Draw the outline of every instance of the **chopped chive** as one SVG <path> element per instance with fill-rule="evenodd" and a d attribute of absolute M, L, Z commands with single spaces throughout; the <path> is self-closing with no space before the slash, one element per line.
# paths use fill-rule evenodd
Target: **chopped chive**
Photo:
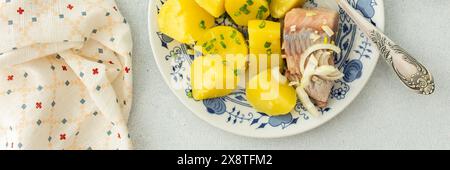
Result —
<path fill-rule="evenodd" d="M 270 55 L 272 54 L 272 50 L 270 48 L 266 50 L 266 52 L 269 56 Z"/>
<path fill-rule="evenodd" d="M 210 45 L 206 47 L 206 51 L 208 51 L 208 52 L 212 50 L 213 47 L 214 49 L 214 45 L 210 44 L 212 45 Z"/>
<path fill-rule="evenodd" d="M 206 29 L 205 22 L 206 21 L 202 20 L 200 22 L 200 28 L 205 29 Z"/>
<path fill-rule="evenodd" d="M 226 49 L 227 48 L 226 44 L 222 41 L 220 43 L 223 48 Z"/>
<path fill-rule="evenodd" d="M 266 24 L 266 22 L 264 21 L 262 21 L 259 26 L 260 30 L 261 29 L 265 28 Z"/>
<path fill-rule="evenodd" d="M 237 33 L 234 29 L 230 37 L 230 38 L 234 39 L 236 37 Z"/>
<path fill-rule="evenodd" d="M 240 72 L 240 70 L 236 69 L 234 71 L 234 75 L 237 76 L 239 76 Z"/>
<path fill-rule="evenodd" d="M 236 44 L 241 45 L 241 44 L 240 40 L 236 38 L 235 41 Z"/>
<path fill-rule="evenodd" d="M 258 11 L 256 18 L 261 20 L 262 18 L 263 20 L 263 13 L 260 11 Z"/>
<path fill-rule="evenodd" d="M 247 0 L 247 4 L 250 6 L 253 5 L 253 0 Z"/>
<path fill-rule="evenodd" d="M 264 47 L 266 48 L 270 48 L 272 44 L 273 43 L 267 42 L 265 42 Z"/>
<path fill-rule="evenodd" d="M 259 10 L 264 11 L 262 12 L 267 12 L 268 10 L 265 6 L 261 5 L 263 6 L 260 6 Z"/>
<path fill-rule="evenodd" d="M 220 35 L 221 40 L 224 40 L 224 36 L 225 35 L 221 34 Z"/>
<path fill-rule="evenodd" d="M 248 7 L 247 4 L 246 4 L 242 6 L 239 10 L 245 14 L 247 15 L 251 13 L 250 12 L 247 7 Z"/>
<path fill-rule="evenodd" d="M 260 6 L 258 10 L 256 18 L 259 19 L 263 19 L 263 14 L 269 10 L 264 6 Z"/>

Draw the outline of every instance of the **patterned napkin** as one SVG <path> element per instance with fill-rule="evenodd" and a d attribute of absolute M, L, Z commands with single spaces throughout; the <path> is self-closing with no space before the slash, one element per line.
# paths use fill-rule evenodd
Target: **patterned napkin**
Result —
<path fill-rule="evenodd" d="M 127 123 L 131 105 L 132 95 L 131 53 L 132 45 L 130 30 L 127 22 L 119 12 L 114 0 L 0 0 L 0 149 L 132 149 L 127 127 Z"/>

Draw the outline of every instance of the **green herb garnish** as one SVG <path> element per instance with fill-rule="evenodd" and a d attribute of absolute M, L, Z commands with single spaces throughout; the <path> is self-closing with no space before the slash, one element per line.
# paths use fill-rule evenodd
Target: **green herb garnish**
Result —
<path fill-rule="evenodd" d="M 260 6 L 258 10 L 258 12 L 256 18 L 259 19 L 263 19 L 263 14 L 269 10 L 264 6 Z"/>
<path fill-rule="evenodd" d="M 266 22 L 264 21 L 262 21 L 259 26 L 260 30 L 261 29 L 265 28 L 266 24 Z"/>
<path fill-rule="evenodd" d="M 206 21 L 202 20 L 200 22 L 200 28 L 205 29 L 206 29 L 205 22 Z"/>
<path fill-rule="evenodd" d="M 247 15 L 251 13 L 250 12 L 247 7 L 249 6 L 246 4 L 244 4 L 239 10 L 243 13 Z"/>
<path fill-rule="evenodd" d="M 234 75 L 237 76 L 239 76 L 240 72 L 240 70 L 236 69 L 234 71 Z"/>
<path fill-rule="evenodd" d="M 265 42 L 264 47 L 266 48 L 270 48 L 272 44 L 273 43 L 267 42 Z"/>
<path fill-rule="evenodd" d="M 226 44 L 222 41 L 220 43 L 223 48 L 226 49 L 227 48 Z"/>
<path fill-rule="evenodd" d="M 236 38 L 235 41 L 236 44 L 241 45 L 241 44 L 240 40 Z"/>
<path fill-rule="evenodd" d="M 266 50 L 266 53 L 269 55 L 273 54 L 272 53 L 272 48 L 271 50 L 270 48 Z"/>
<path fill-rule="evenodd" d="M 237 35 L 237 33 L 234 29 L 230 37 L 230 38 L 234 39 Z"/>
<path fill-rule="evenodd" d="M 214 47 L 214 45 L 212 44 L 206 47 L 206 51 L 208 51 L 208 52 L 212 50 Z"/>

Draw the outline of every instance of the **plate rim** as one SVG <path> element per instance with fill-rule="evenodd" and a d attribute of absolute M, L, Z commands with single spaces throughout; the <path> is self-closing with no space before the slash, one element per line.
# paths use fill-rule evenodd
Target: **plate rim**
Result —
<path fill-rule="evenodd" d="M 199 118 L 210 125 L 223 131 L 225 131 L 235 135 L 256 138 L 268 139 L 288 137 L 308 132 L 321 126 L 329 122 L 333 119 L 338 115 L 339 115 L 358 97 L 369 81 L 371 79 L 376 68 L 380 57 L 378 55 L 374 61 L 374 68 L 368 72 L 368 78 L 361 82 L 363 88 L 355 89 L 356 93 L 354 97 L 348 102 L 343 104 L 343 107 L 339 108 L 334 115 L 328 117 L 320 122 L 310 126 L 304 130 L 291 131 L 274 135 L 271 133 L 260 134 L 250 133 L 245 132 L 241 133 L 234 131 L 230 128 L 227 128 L 219 125 L 212 122 L 203 115 L 198 113 L 198 110 L 193 107 L 190 107 L 186 99 L 177 94 L 178 92 L 172 87 L 168 77 L 164 73 L 162 68 L 160 59 L 156 55 L 156 51 L 153 45 L 157 43 L 152 36 L 151 24 L 152 20 L 152 16 L 151 9 L 156 2 L 155 0 L 150 0 L 148 4 L 147 15 L 147 25 L 148 37 L 150 41 L 150 46 L 152 53 L 154 59 L 157 66 L 158 70 L 163 78 L 165 83 L 172 92 L 183 105 L 190 111 Z M 385 22 L 386 20 L 385 15 L 385 11 L 384 0 L 378 0 L 377 3 L 379 10 L 379 22 L 377 28 L 384 32 L 385 29 Z M 157 22 L 156 20 L 152 22 Z"/>

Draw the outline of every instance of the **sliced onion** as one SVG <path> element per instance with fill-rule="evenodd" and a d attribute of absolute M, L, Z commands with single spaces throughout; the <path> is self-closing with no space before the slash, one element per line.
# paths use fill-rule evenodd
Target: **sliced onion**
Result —
<path fill-rule="evenodd" d="M 312 102 L 309 97 L 305 90 L 300 86 L 301 87 L 297 87 L 296 90 L 298 96 L 300 100 L 300 101 L 309 113 L 316 117 L 320 116 L 320 112 L 319 114 L 318 110 Z"/>
<path fill-rule="evenodd" d="M 334 45 L 330 44 L 315 44 L 304 51 L 301 56 L 300 65 L 300 70 L 302 74 L 304 73 L 305 69 L 304 65 L 306 61 L 307 58 L 313 53 L 319 50 L 331 50 L 337 53 L 340 53 L 341 51 L 342 50 L 338 47 Z"/>
<path fill-rule="evenodd" d="M 328 65 L 324 66 L 321 66 L 316 69 L 314 75 L 316 75 L 323 79 L 331 81 L 337 80 L 343 77 L 344 76 L 339 70 L 332 66 Z"/>
<path fill-rule="evenodd" d="M 321 54 L 321 55 L 319 59 L 319 66 L 327 65 L 331 65 L 329 63 L 329 60 L 332 54 L 329 52 L 324 52 L 322 53 Z"/>
<path fill-rule="evenodd" d="M 317 76 L 322 79 L 330 81 L 336 80 L 341 78 L 344 76 L 338 69 L 328 63 L 332 53 L 327 51 L 323 52 L 318 50 L 330 50 L 340 54 L 340 48 L 334 45 L 330 44 L 317 44 L 312 46 L 305 50 L 301 56 L 300 65 L 300 69 L 302 76 L 301 83 L 296 89 L 297 94 L 301 102 L 306 109 L 311 114 L 316 117 L 321 116 L 318 110 L 310 99 L 308 95 L 305 90 L 310 84 L 313 76 Z M 305 67 L 305 64 L 307 59 L 309 60 Z M 317 56 L 317 59 L 314 54 L 314 52 Z"/>
<path fill-rule="evenodd" d="M 289 86 L 298 86 L 300 83 L 297 81 L 293 81 L 289 83 Z"/>
<path fill-rule="evenodd" d="M 280 69 L 279 67 L 275 67 L 271 69 L 272 77 L 273 79 L 274 77 L 275 81 L 280 82 L 278 83 L 284 84 L 288 83 L 288 79 L 283 75 L 281 74 Z"/>
<path fill-rule="evenodd" d="M 314 56 L 315 55 L 311 55 L 310 59 L 309 60 L 305 70 L 302 76 L 301 82 L 302 86 L 307 87 L 308 87 L 311 81 L 312 76 L 313 76 L 318 65 L 318 61 L 317 60 Z"/>

